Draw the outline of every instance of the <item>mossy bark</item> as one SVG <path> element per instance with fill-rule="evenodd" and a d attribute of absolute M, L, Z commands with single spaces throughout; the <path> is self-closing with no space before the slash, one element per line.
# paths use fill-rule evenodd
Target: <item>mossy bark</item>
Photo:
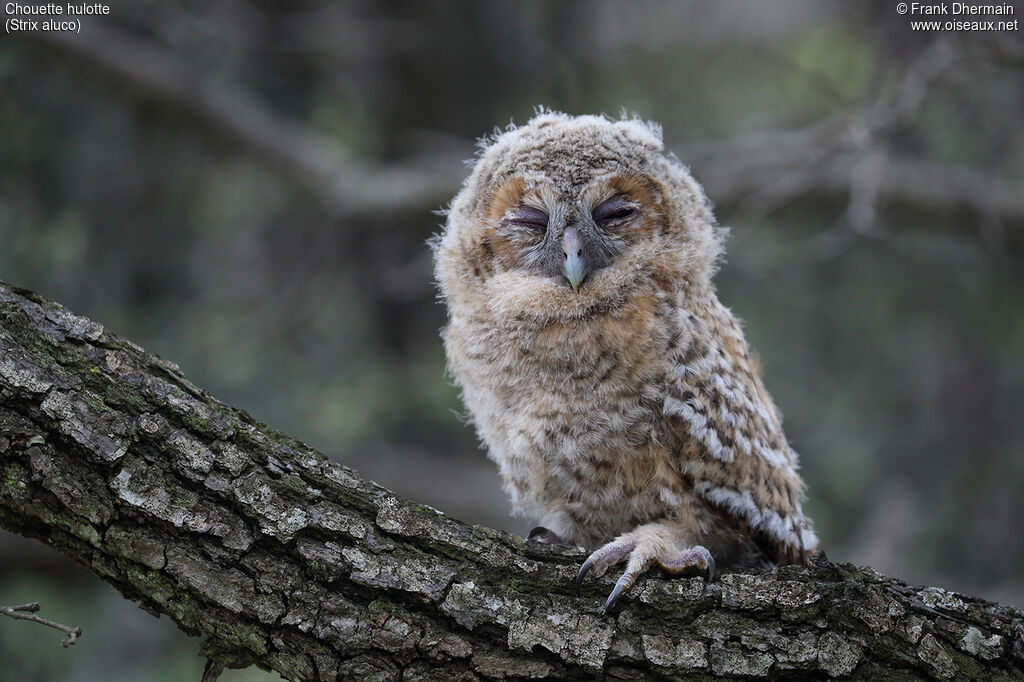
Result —
<path fill-rule="evenodd" d="M 1024 612 L 934 588 L 921 588 L 818 556 L 810 564 L 761 575 L 725 574 L 709 585 L 701 578 L 666 580 L 654 575 L 644 578 L 609 616 L 597 611 L 612 585 L 611 577 L 589 582 L 583 596 L 572 595 L 572 580 L 584 556 L 580 550 L 539 545 L 496 530 L 465 524 L 427 507 L 402 499 L 207 394 L 189 382 L 175 366 L 32 293 L 0 284 L 0 527 L 41 540 L 84 565 L 151 612 L 170 616 L 185 632 L 205 637 L 204 653 L 229 666 L 255 664 L 294 680 L 470 680 L 500 678 L 627 679 L 765 678 L 770 679 L 1024 679 Z"/>

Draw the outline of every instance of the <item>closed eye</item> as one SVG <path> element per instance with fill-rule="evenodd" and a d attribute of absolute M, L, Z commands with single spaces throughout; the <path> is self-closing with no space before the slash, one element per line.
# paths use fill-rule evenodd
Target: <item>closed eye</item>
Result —
<path fill-rule="evenodd" d="M 507 217 L 505 222 L 512 225 L 516 225 L 541 230 L 546 230 L 548 223 L 549 217 L 547 213 L 539 209 L 528 206 L 521 206 L 513 211 Z"/>
<path fill-rule="evenodd" d="M 630 218 L 637 214 L 638 211 L 635 205 L 620 196 L 616 196 L 601 203 L 592 211 L 592 216 L 596 224 L 603 227 L 608 226 L 612 226 L 624 223 Z"/>

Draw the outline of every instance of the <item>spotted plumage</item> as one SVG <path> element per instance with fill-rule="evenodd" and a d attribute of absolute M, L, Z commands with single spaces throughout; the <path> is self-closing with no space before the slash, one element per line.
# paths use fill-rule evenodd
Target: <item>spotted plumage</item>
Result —
<path fill-rule="evenodd" d="M 436 275 L 450 314 L 443 336 L 449 363 L 478 431 L 498 467 L 515 512 L 543 526 L 542 537 L 595 549 L 580 575 L 627 560 L 626 570 L 607 606 L 642 572 L 655 565 L 674 573 L 695 567 L 712 573 L 715 565 L 751 568 L 804 560 L 818 543 L 802 508 L 803 484 L 797 472 L 797 458 L 783 435 L 780 415 L 764 388 L 737 321 L 718 300 L 711 280 L 722 252 L 723 231 L 716 226 L 703 191 L 676 158 L 664 150 L 659 128 L 646 122 L 543 112 L 521 128 L 512 127 L 485 140 L 472 172 L 451 205 L 446 226 L 435 244 Z"/>

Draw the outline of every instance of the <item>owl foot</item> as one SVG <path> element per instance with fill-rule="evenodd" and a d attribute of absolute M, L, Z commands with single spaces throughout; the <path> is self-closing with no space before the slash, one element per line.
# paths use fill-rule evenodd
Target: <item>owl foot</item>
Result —
<path fill-rule="evenodd" d="M 536 526 L 528 534 L 526 538 L 528 540 L 532 540 L 547 544 L 566 544 L 564 540 L 556 533 L 542 526 Z"/>
<path fill-rule="evenodd" d="M 680 575 L 689 570 L 695 568 L 706 573 L 708 581 L 712 580 L 715 570 L 715 562 L 709 551 L 701 545 L 692 546 L 681 551 L 660 541 L 656 537 L 646 538 L 641 534 L 634 532 L 618 538 L 595 551 L 583 564 L 575 580 L 575 589 L 578 596 L 583 579 L 592 572 L 597 576 L 602 575 L 607 569 L 629 557 L 626 569 L 615 585 L 607 600 L 601 609 L 602 614 L 606 613 L 617 601 L 620 596 L 631 587 L 638 577 L 655 565 L 670 575 Z"/>

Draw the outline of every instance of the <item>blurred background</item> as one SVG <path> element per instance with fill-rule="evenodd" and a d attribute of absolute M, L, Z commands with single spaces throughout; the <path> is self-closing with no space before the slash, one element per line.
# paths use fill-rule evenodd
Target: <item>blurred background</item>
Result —
<path fill-rule="evenodd" d="M 575 113 L 630 111 L 663 124 L 666 142 L 700 179 L 732 235 L 718 281 L 720 296 L 742 319 L 802 460 L 810 512 L 830 558 L 865 564 L 913 583 L 933 584 L 1024 607 L 1024 276 L 1024 44 L 1021 32 L 914 32 L 892 3 L 565 0 L 561 2 L 301 2 L 113 0 L 108 16 L 83 18 L 81 34 L 7 33 L 0 45 L 0 280 L 40 292 L 176 363 L 196 384 L 395 491 L 468 521 L 524 533 L 529 522 L 509 518 L 495 470 L 460 417 L 462 405 L 446 374 L 439 335 L 446 313 L 436 300 L 427 241 L 465 173 L 476 138 L 510 122 L 524 123 L 540 105 Z M 0 605 L 42 601 L 43 616 L 85 627 L 85 637 L 72 650 L 60 650 L 58 632 L 0 619 L 0 676 L 21 680 L 198 680 L 197 643 L 121 599 L 113 589 L 44 546 L 0 531 Z M 226 674 L 228 680 L 276 679 L 258 670 Z"/>

